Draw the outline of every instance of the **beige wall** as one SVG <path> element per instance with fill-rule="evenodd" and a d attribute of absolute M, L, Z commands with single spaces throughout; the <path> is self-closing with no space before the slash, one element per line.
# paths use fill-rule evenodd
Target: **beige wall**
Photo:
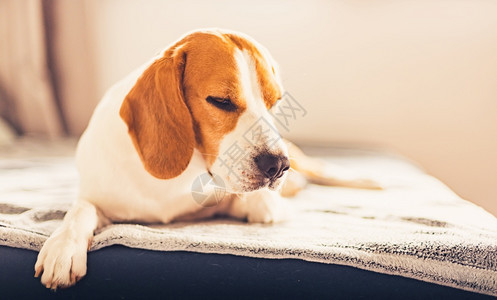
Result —
<path fill-rule="evenodd" d="M 69 46 L 61 41 L 59 52 L 71 46 L 74 52 L 92 53 L 91 61 L 74 61 L 92 72 L 85 82 L 94 82 L 94 95 L 100 95 L 113 83 L 185 32 L 200 27 L 224 27 L 245 32 L 269 48 L 281 67 L 285 87 L 308 111 L 308 115 L 299 121 L 289 135 L 293 140 L 333 143 L 368 143 L 392 148 L 417 161 L 431 173 L 441 179 L 462 196 L 479 204 L 497 215 L 497 1 L 488 0 L 354 1 L 181 1 L 88 0 L 70 4 L 59 4 L 59 8 L 76 5 L 86 24 L 77 31 L 66 30 L 58 37 L 63 41 L 80 31 L 84 39 Z M 80 116 L 70 125 L 74 132 L 80 132 L 84 126 L 81 120 L 88 118 L 88 109 L 82 107 Z M 93 107 L 97 100 L 89 90 L 84 107 Z M 67 15 L 62 18 L 65 24 L 72 20 Z M 62 70 L 61 76 L 70 76 L 70 72 Z"/>

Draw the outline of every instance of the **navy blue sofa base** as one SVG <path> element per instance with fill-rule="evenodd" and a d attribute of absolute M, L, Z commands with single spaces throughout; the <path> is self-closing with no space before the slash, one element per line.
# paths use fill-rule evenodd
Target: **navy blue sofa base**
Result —
<path fill-rule="evenodd" d="M 221 298 L 259 298 L 268 299 L 279 298 L 292 299 L 296 298 L 359 299 L 491 299 L 492 297 L 402 277 L 387 275 L 345 266 L 315 263 L 292 259 L 275 260 L 216 254 L 203 254 L 180 251 L 176 252 L 165 252 L 134 249 L 121 246 L 111 246 L 88 254 L 88 274 L 74 287 L 54 292 L 43 287 L 38 279 L 33 277 L 37 252 L 0 246 L 0 299 L 143 299 L 196 298 L 200 299 Z"/>

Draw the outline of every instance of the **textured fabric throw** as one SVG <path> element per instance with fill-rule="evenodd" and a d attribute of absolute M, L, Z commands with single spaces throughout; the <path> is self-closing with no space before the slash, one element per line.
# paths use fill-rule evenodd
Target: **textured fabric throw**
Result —
<path fill-rule="evenodd" d="M 443 184 L 406 160 L 390 154 L 362 150 L 322 149 L 314 154 L 326 155 L 326 160 L 352 174 L 360 174 L 365 177 L 374 178 L 385 186 L 385 190 L 365 190 L 311 185 L 296 197 L 288 200 L 293 213 L 288 222 L 272 225 L 249 224 L 231 219 L 221 219 L 165 225 L 113 224 L 96 232 L 91 251 L 115 244 L 146 249 L 167 251 L 180 250 L 196 252 L 228 254 L 272 259 L 290 258 L 322 263 L 345 265 L 377 272 L 407 277 L 475 292 L 497 296 L 497 219 L 481 208 L 459 197 Z M 24 141 L 14 147 L 0 149 L 0 244 L 13 247 L 38 250 L 49 235 L 60 223 L 76 196 L 78 177 L 72 156 L 74 145 L 33 143 Z"/>

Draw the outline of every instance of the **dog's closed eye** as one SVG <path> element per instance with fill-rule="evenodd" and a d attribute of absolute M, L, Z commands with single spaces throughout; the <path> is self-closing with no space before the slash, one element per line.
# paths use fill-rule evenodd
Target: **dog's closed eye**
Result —
<path fill-rule="evenodd" d="M 236 105 L 232 103 L 231 99 L 227 98 L 209 96 L 206 99 L 206 101 L 218 108 L 229 112 L 232 112 L 237 110 L 237 106 Z"/>

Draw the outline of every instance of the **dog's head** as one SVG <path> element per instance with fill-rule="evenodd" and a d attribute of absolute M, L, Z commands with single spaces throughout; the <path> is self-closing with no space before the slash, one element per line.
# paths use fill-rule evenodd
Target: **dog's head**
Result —
<path fill-rule="evenodd" d="M 218 175 L 233 192 L 245 192 L 267 187 L 271 189 L 278 189 L 289 166 L 286 147 L 275 128 L 269 110 L 283 94 L 276 65 L 267 50 L 249 38 L 237 33 L 210 30 L 191 33 L 169 48 L 145 70 L 126 97 L 120 109 L 121 118 L 126 122 L 133 142 L 146 170 L 156 178 L 167 179 L 180 175 L 188 166 L 195 148 L 203 154 L 208 173 Z"/>

